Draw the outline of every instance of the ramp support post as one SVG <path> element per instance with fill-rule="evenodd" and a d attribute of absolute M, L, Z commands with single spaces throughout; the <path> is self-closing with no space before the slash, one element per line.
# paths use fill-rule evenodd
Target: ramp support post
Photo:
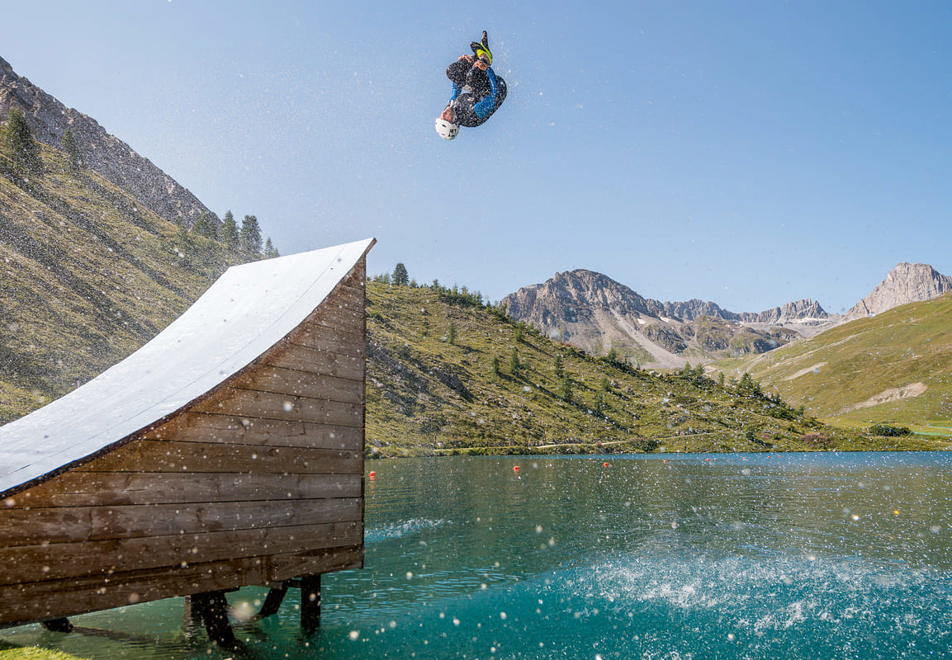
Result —
<path fill-rule="evenodd" d="M 253 621 L 259 621 L 277 613 L 286 595 L 289 586 L 288 582 L 284 582 L 279 587 L 271 587 L 259 612 L 254 616 Z"/>
<path fill-rule="evenodd" d="M 238 649 L 238 643 L 228 620 L 227 603 L 224 591 L 211 591 L 192 595 L 191 604 L 193 613 L 200 614 L 210 639 L 216 644 L 226 649 Z"/>
<path fill-rule="evenodd" d="M 44 621 L 41 622 L 42 627 L 48 631 L 64 633 L 70 633 L 73 629 L 73 624 L 65 617 L 58 618 Z"/>
<path fill-rule="evenodd" d="M 315 633 L 320 625 L 321 603 L 321 574 L 302 577 L 300 581 L 301 601 L 300 611 L 302 632 L 309 635 Z"/>

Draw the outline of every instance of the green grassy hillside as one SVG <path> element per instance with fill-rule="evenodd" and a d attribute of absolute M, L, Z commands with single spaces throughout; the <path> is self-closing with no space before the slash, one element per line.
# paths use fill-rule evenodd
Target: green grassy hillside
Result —
<path fill-rule="evenodd" d="M 13 419 L 71 390 L 138 348 L 186 309 L 227 266 L 243 259 L 214 241 L 189 234 L 143 207 L 135 198 L 88 170 L 70 171 L 64 153 L 43 146 L 43 174 L 24 176 L 15 173 L 8 158 L 0 152 L 0 423 Z"/>
<path fill-rule="evenodd" d="M 742 385 L 722 385 L 699 375 L 654 374 L 591 356 L 551 340 L 467 296 L 456 295 L 442 288 L 395 286 L 370 281 L 368 285 L 368 327 L 367 444 L 370 454 L 384 456 L 467 452 L 522 453 L 617 451 L 739 451 L 773 450 L 934 448 L 941 446 L 922 439 L 884 440 L 836 430 Z M 561 359 L 563 376 L 557 374 L 556 360 Z M 513 353 L 520 366 L 512 373 Z"/>
<path fill-rule="evenodd" d="M 803 405 L 808 413 L 835 423 L 856 427 L 866 427 L 875 423 L 891 423 L 911 426 L 915 431 L 948 438 L 952 433 L 952 294 L 931 300 L 902 306 L 872 317 L 843 324 L 810 339 L 789 345 L 751 359 L 719 362 L 717 366 L 731 376 L 748 371 L 769 391 L 777 392 L 794 406 Z"/>

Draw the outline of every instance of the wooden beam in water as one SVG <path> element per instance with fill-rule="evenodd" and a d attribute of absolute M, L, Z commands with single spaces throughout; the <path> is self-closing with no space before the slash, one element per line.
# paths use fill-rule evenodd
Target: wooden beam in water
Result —
<path fill-rule="evenodd" d="M 305 635 L 313 635 L 320 626 L 321 606 L 321 574 L 300 577 L 300 584 L 301 597 L 300 612 L 301 628 Z"/>
<path fill-rule="evenodd" d="M 259 621 L 277 613 L 287 593 L 289 586 L 288 581 L 277 587 L 272 587 L 269 591 L 263 604 L 259 612 L 253 617 L 252 621 Z"/>
<path fill-rule="evenodd" d="M 216 645 L 229 650 L 238 650 L 240 645 L 234 634 L 228 619 L 228 608 L 224 590 L 193 594 L 191 598 L 193 608 L 201 617 L 210 638 Z"/>

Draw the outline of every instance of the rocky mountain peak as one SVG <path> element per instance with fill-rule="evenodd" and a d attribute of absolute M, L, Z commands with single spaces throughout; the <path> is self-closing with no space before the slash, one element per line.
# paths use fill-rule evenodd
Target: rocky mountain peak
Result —
<path fill-rule="evenodd" d="M 811 299 L 802 299 L 797 301 L 789 302 L 781 306 L 766 310 L 757 314 L 743 314 L 741 319 L 747 322 L 778 324 L 799 323 L 820 323 L 825 321 L 830 317 L 818 302 Z"/>
<path fill-rule="evenodd" d="M 547 329 L 566 323 L 576 323 L 587 320 L 591 320 L 596 310 L 606 310 L 614 308 L 638 312 L 647 312 L 645 299 L 627 287 L 600 273 L 581 269 L 556 274 L 544 283 L 527 286 L 505 297 L 502 303 L 513 317 L 528 321 L 540 328 Z"/>
<path fill-rule="evenodd" d="M 903 262 L 898 264 L 889 272 L 884 280 L 879 284 L 864 298 L 848 311 L 845 318 L 849 320 L 876 315 L 894 307 L 908 303 L 928 300 L 952 290 L 952 277 L 940 273 L 928 264 Z"/>
<path fill-rule="evenodd" d="M 190 225 L 205 212 L 218 220 L 216 216 L 190 192 L 121 140 L 110 134 L 92 118 L 66 106 L 24 77 L 18 76 L 9 63 L 0 57 L 0 121 L 5 121 L 13 107 L 21 110 L 35 138 L 46 145 L 58 148 L 66 129 L 71 130 L 85 166 L 97 172 L 113 183 L 127 190 L 157 214 L 171 221 L 179 219 Z"/>
<path fill-rule="evenodd" d="M 787 341 L 797 332 L 779 326 L 789 324 L 800 327 L 826 319 L 826 314 L 814 300 L 800 300 L 764 312 L 738 314 L 723 309 L 713 302 L 694 299 L 682 302 L 665 302 L 643 297 L 628 287 L 600 273 L 579 269 L 556 274 L 544 283 L 527 286 L 504 298 L 502 303 L 512 317 L 529 323 L 550 336 L 596 353 L 603 353 L 612 348 L 631 361 L 670 368 L 682 366 L 685 361 L 681 354 L 690 349 L 698 356 L 728 352 L 764 351 Z"/>

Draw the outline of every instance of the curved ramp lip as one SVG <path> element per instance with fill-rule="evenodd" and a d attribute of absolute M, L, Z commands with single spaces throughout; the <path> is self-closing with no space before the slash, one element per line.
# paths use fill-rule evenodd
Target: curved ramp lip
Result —
<path fill-rule="evenodd" d="M 100 453 L 177 412 L 202 397 L 253 362 L 289 334 L 319 306 L 377 241 L 371 238 L 327 248 L 235 266 L 228 269 L 190 308 L 139 350 L 75 390 L 28 415 L 0 427 L 0 498 Z"/>

